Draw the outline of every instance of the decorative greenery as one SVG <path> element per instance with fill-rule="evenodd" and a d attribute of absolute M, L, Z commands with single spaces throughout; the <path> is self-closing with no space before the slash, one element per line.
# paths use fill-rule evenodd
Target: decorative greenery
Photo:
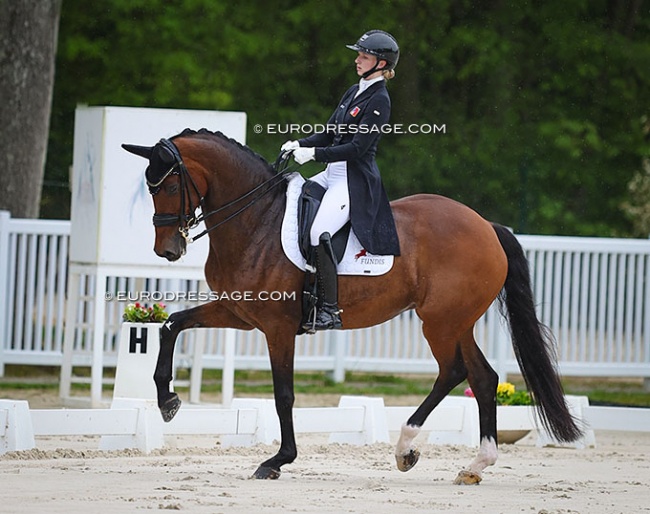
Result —
<path fill-rule="evenodd" d="M 526 391 L 516 391 L 516 387 L 512 384 L 508 382 L 499 383 L 497 387 L 496 394 L 497 404 L 509 406 L 516 405 L 530 405 L 533 403 L 530 394 Z M 473 391 L 468 387 L 464 392 L 465 396 L 474 397 Z"/>
<path fill-rule="evenodd" d="M 164 322 L 170 316 L 165 310 L 165 305 L 160 302 L 148 307 L 139 303 L 134 304 L 129 304 L 125 309 L 123 316 L 123 320 L 128 322 L 157 323 Z"/>
<path fill-rule="evenodd" d="M 517 391 L 514 385 L 508 382 L 503 383 L 498 383 L 496 395 L 498 405 L 532 405 L 532 400 L 530 394 L 526 391 Z"/>

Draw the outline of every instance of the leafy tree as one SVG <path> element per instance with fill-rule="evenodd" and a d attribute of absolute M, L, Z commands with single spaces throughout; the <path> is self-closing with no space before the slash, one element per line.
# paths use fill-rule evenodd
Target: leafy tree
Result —
<path fill-rule="evenodd" d="M 384 28 L 395 35 L 403 49 L 395 80 L 388 84 L 393 102 L 393 123 L 445 126 L 445 133 L 385 134 L 377 157 L 391 198 L 419 192 L 441 193 L 469 204 L 485 216 L 524 232 L 590 235 L 632 235 L 632 223 L 620 207 L 629 197 L 627 185 L 650 149 L 642 127 L 650 100 L 650 18 L 640 1 L 605 0 L 544 1 L 395 0 L 379 5 L 368 0 L 335 0 L 331 2 L 276 0 L 266 4 L 199 0 L 117 0 L 93 2 L 66 0 L 63 5 L 48 171 L 49 179 L 65 182 L 71 157 L 73 112 L 77 103 L 208 109 L 240 110 L 248 113 L 249 145 L 272 161 L 283 141 L 303 134 L 253 133 L 253 124 L 324 123 L 346 88 L 357 79 L 352 63 L 354 54 L 343 46 L 370 28 Z M 47 214 L 64 215 L 65 197 L 46 191 Z M 309 165 L 307 174 L 320 169 L 318 164 Z"/>

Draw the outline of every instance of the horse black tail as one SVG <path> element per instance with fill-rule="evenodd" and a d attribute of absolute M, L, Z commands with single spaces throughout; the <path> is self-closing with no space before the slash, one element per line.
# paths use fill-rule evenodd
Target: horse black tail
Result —
<path fill-rule="evenodd" d="M 497 224 L 492 224 L 507 257 L 508 263 L 508 271 L 504 287 L 499 296 L 501 311 L 509 320 L 514 352 L 526 384 L 534 400 L 543 425 L 558 441 L 565 442 L 575 441 L 581 437 L 582 431 L 571 414 L 566 403 L 561 382 L 556 367 L 556 357 L 554 347 L 554 339 L 549 329 L 539 321 L 536 314 L 528 262 L 520 244 L 514 235 L 506 228 Z"/>

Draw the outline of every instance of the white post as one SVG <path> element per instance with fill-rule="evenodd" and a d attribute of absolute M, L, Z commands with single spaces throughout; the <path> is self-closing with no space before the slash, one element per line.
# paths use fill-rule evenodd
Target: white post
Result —
<path fill-rule="evenodd" d="M 92 345 L 91 386 L 91 406 L 96 408 L 101 406 L 102 398 L 103 366 L 103 351 L 104 337 L 105 315 L 105 306 L 106 284 L 107 277 L 106 273 L 98 269 L 96 275 L 94 307 L 94 314 Z"/>
<path fill-rule="evenodd" d="M 200 403 L 200 399 L 203 365 L 203 355 L 205 346 L 206 330 L 196 330 L 195 333 L 193 353 L 190 374 L 190 380 L 189 403 Z"/>
<path fill-rule="evenodd" d="M 345 359 L 347 352 L 349 333 L 348 331 L 338 330 L 329 333 L 334 347 L 334 367 L 332 371 L 332 379 L 337 383 L 343 383 L 345 380 Z"/>
<path fill-rule="evenodd" d="M 9 335 L 7 329 L 8 325 L 7 321 L 9 314 L 7 304 L 8 297 L 7 284 L 9 261 L 9 233 L 10 213 L 7 211 L 0 211 L 0 376 L 4 376 L 4 352 L 8 343 Z"/>
<path fill-rule="evenodd" d="M 74 349 L 74 340 L 78 309 L 80 278 L 80 272 L 71 266 L 68 273 L 67 296 L 62 362 L 61 367 L 59 396 L 64 399 L 70 397 L 71 392 L 72 372 L 72 364 Z"/>
<path fill-rule="evenodd" d="M 222 376 L 222 404 L 223 408 L 230 408 L 232 404 L 234 395 L 235 354 L 236 348 L 236 333 L 235 329 L 226 328 L 224 336 L 224 360 Z"/>

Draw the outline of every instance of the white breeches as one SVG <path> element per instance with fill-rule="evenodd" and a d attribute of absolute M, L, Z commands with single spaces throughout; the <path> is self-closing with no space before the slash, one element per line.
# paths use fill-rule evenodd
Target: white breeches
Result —
<path fill-rule="evenodd" d="M 313 223 L 310 234 L 310 241 L 312 246 L 317 246 L 319 243 L 319 238 L 322 233 L 329 232 L 332 236 L 348 222 L 350 218 L 350 205 L 347 175 L 347 162 L 336 162 L 329 163 L 325 170 L 310 179 L 327 188 Z"/>

